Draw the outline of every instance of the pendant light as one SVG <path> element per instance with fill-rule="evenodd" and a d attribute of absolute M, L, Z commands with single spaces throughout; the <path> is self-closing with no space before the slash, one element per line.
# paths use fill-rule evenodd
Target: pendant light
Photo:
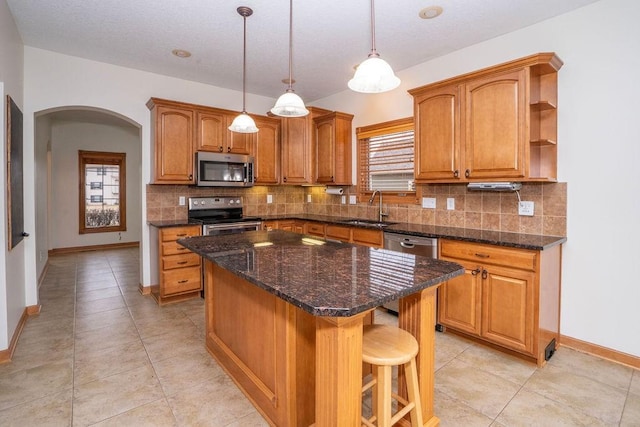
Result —
<path fill-rule="evenodd" d="M 253 119 L 247 114 L 245 106 L 246 98 L 246 18 L 252 15 L 253 12 L 251 8 L 243 6 L 237 7 L 237 12 L 243 17 L 244 25 L 243 63 L 243 97 L 242 112 L 236 117 L 228 128 L 231 131 L 239 133 L 255 133 L 259 131 Z"/>
<path fill-rule="evenodd" d="M 292 72 L 292 18 L 293 20 L 292 6 L 293 0 L 290 0 L 290 11 L 289 42 L 289 72 L 288 87 L 285 93 L 279 97 L 271 111 L 275 115 L 283 117 L 299 117 L 308 115 L 309 111 L 305 107 L 303 100 L 295 93 L 292 87 L 293 83 Z"/>
<path fill-rule="evenodd" d="M 360 64 L 357 68 L 353 78 L 348 83 L 348 87 L 353 91 L 365 93 L 379 93 L 389 91 L 399 86 L 400 80 L 394 73 L 390 65 L 380 57 L 375 48 L 375 23 L 374 0 L 371 0 L 371 27 L 372 49 L 367 59 Z"/>

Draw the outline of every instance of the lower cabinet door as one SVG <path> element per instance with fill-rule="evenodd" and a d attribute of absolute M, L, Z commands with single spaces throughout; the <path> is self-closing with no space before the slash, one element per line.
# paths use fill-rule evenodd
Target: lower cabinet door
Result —
<path fill-rule="evenodd" d="M 163 297 L 170 295 L 200 290 L 202 286 L 201 277 L 201 269 L 199 265 L 194 267 L 180 268 L 162 272 L 163 290 L 164 294 Z"/>
<path fill-rule="evenodd" d="M 482 336 L 493 342 L 518 351 L 529 353 L 533 352 L 534 301 L 533 295 L 534 273 L 497 267 L 490 267 L 485 274 L 482 310 Z"/>
<path fill-rule="evenodd" d="M 465 274 L 452 279 L 440 286 L 438 293 L 438 322 L 443 325 L 478 336 L 480 336 L 481 330 L 481 300 L 482 283 L 476 267 L 472 267 L 461 263 L 465 268 Z"/>

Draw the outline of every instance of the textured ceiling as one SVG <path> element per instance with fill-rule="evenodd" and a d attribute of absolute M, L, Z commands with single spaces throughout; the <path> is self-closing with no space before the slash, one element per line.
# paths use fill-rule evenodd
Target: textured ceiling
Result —
<path fill-rule="evenodd" d="M 280 81 L 288 77 L 289 2 L 285 0 L 37 0 L 7 0 L 25 45 L 80 57 L 237 90 L 242 90 L 242 17 L 236 12 L 237 6 L 250 6 L 254 12 L 247 20 L 247 92 L 276 98 L 287 86 Z M 376 19 L 376 46 L 379 53 L 398 71 L 447 53 L 521 28 L 594 2 L 589 0 L 379 0 L 375 3 Z M 353 74 L 353 67 L 365 59 L 370 50 L 370 2 L 366 0 L 296 0 L 293 4 L 294 40 L 294 89 L 307 103 L 344 90 Z M 432 5 L 439 5 L 445 10 L 437 19 L 425 20 L 418 16 L 419 10 Z M 172 49 L 185 49 L 192 53 L 191 58 L 181 59 L 171 54 Z"/>

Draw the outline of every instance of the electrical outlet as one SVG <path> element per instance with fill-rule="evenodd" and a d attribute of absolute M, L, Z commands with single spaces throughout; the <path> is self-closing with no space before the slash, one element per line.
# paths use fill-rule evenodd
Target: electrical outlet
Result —
<path fill-rule="evenodd" d="M 307 203 L 311 203 L 312 202 L 312 198 L 311 194 L 308 194 L 307 197 Z"/>
<path fill-rule="evenodd" d="M 424 197 L 422 199 L 422 208 L 436 209 L 436 198 Z"/>
<path fill-rule="evenodd" d="M 354 195 L 350 195 L 349 198 L 349 204 L 354 205 L 357 203 L 357 197 Z"/>
<path fill-rule="evenodd" d="M 267 196 L 267 203 L 269 204 L 273 203 L 273 195 L 269 194 Z"/>
<path fill-rule="evenodd" d="M 518 209 L 519 215 L 524 216 L 533 216 L 534 214 L 534 202 L 532 201 L 520 201 L 518 207 Z"/>
<path fill-rule="evenodd" d="M 346 204 L 346 197 L 347 196 L 343 195 L 341 197 L 341 204 Z"/>
<path fill-rule="evenodd" d="M 447 198 L 447 210 L 455 210 L 455 198 Z"/>
<path fill-rule="evenodd" d="M 179 206 L 183 206 L 187 203 L 186 202 L 185 196 L 179 196 Z"/>

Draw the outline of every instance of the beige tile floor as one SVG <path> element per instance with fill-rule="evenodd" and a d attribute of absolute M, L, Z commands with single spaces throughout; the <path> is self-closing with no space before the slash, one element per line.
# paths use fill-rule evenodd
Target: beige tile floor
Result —
<path fill-rule="evenodd" d="M 205 350 L 203 345 L 204 323 L 203 302 L 199 299 L 163 307 L 138 292 L 139 272 L 138 249 L 126 249 L 53 256 L 40 291 L 41 313 L 29 319 L 18 342 L 13 362 L 0 365 L 0 426 L 263 426 L 268 425 Z M 436 343 L 435 410 L 444 426 L 640 426 L 640 371 L 561 347 L 545 368 L 538 369 L 533 365 L 451 335 L 438 333 Z M 378 316 L 380 322 L 393 323 L 398 319 L 385 313 Z"/>

